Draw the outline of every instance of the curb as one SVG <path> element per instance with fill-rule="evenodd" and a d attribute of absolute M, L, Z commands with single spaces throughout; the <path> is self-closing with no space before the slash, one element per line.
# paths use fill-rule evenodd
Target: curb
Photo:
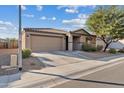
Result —
<path fill-rule="evenodd" d="M 106 68 L 106 66 L 109 66 L 110 67 L 112 65 L 113 66 L 122 63 L 122 62 L 115 63 L 115 61 L 114 62 L 108 63 L 107 64 L 103 64 L 103 65 L 96 66 L 82 71 L 82 70 L 78 71 L 78 72 L 72 73 L 67 75 L 66 77 L 71 77 L 73 79 L 77 78 L 77 75 L 79 75 L 78 78 L 79 76 L 85 76 L 89 74 L 94 73 L 94 72 L 91 71 L 96 70 L 95 72 L 102 70 Z M 53 84 L 53 85 L 50 85 L 48 87 L 53 87 L 59 84 Z M 56 82 L 56 83 L 59 83 L 60 82 L 61 83 L 60 80 L 58 80 L 59 82 Z M 84 75 L 80 75 L 80 74 L 84 74 Z M 97 69 L 100 69 L 100 70 L 97 70 Z M 91 72 L 91 73 L 88 73 L 88 72 Z M 88 74 L 87 73 L 88 73 Z M 55 81 L 55 80 L 54 81 Z M 56 80 L 57 81 L 57 80 Z"/>
<path fill-rule="evenodd" d="M 119 58 L 115 60 L 112 60 L 102 65 L 100 65 L 93 67 L 83 70 L 73 72 L 73 71 L 69 74 L 54 76 L 56 77 L 45 78 L 47 79 L 38 80 L 32 83 L 28 83 L 24 85 L 17 86 L 15 87 L 20 87 L 21 89 L 21 87 L 25 88 L 38 87 L 53 87 L 59 84 L 64 81 L 68 81 L 64 79 L 71 77 L 72 78 L 74 78 L 78 75 L 85 73 L 85 74 L 84 76 L 89 74 L 86 74 L 86 73 L 90 72 L 91 71 L 96 70 L 95 72 L 96 72 L 98 71 L 96 69 L 100 69 L 98 68 L 103 69 L 105 69 L 106 65 L 107 66 L 113 65 L 111 66 L 116 65 L 121 63 L 123 62 L 118 62 L 118 63 L 115 61 L 119 61 L 124 60 L 124 58 Z M 15 86 L 11 86 L 9 87 L 13 87 Z M 95 73 L 93 72 L 91 72 L 91 73 Z"/>
<path fill-rule="evenodd" d="M 83 76 L 85 76 L 96 72 L 110 67 L 117 65 L 123 62 L 114 63 L 116 62 L 114 60 L 113 62 L 101 65 L 94 67 L 91 68 L 86 70 L 81 71 L 68 75 L 68 77 L 71 76 L 73 76 L 69 79 L 74 79 L 79 78 Z M 66 80 L 63 81 L 59 82 L 61 81 L 55 83 L 58 83 L 56 84 L 50 85 L 47 87 L 54 87 L 58 85 L 66 82 L 66 81 L 70 81 L 68 80 L 64 81 Z M 117 61 L 122 61 L 124 58 L 120 60 Z M 79 74 L 84 74 L 82 75 Z M 79 76 L 77 77 L 78 74 Z"/>

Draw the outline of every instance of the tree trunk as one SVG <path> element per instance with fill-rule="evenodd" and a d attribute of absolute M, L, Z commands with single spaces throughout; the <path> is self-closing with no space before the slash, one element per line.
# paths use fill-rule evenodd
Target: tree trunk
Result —
<path fill-rule="evenodd" d="M 107 47 L 108 49 L 109 44 L 106 44 L 104 49 L 103 52 L 106 52 Z"/>

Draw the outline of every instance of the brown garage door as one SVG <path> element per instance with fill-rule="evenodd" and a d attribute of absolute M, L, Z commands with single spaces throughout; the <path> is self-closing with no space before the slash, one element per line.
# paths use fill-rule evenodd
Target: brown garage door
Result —
<path fill-rule="evenodd" d="M 60 50 L 64 50 L 62 46 L 63 44 L 63 38 L 62 37 L 58 37 L 46 36 L 36 36 L 32 35 L 31 38 L 31 47 L 32 51 L 51 51 Z"/>

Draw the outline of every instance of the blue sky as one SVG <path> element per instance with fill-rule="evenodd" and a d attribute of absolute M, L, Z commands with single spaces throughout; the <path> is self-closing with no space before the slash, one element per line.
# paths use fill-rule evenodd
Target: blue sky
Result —
<path fill-rule="evenodd" d="M 36 27 L 43 28 L 53 28 L 62 29 L 68 31 L 76 29 L 85 27 L 85 24 L 86 20 L 90 14 L 92 14 L 98 6 L 73 6 L 51 5 L 38 6 L 34 5 L 29 5 L 27 6 L 22 6 L 22 27 L 33 27 L 38 28 Z M 0 38 L 13 37 L 18 37 L 18 6 L 0 6 Z"/>
<path fill-rule="evenodd" d="M 15 37 L 17 37 L 18 29 L 18 10 L 17 6 L 5 6 L 1 5 L 0 8 L 0 38 Z"/>
<path fill-rule="evenodd" d="M 89 15 L 90 14 L 95 10 L 96 6 L 56 6 L 58 5 L 54 6 L 50 5 L 52 6 L 23 6 L 26 8 L 23 10 L 22 19 L 23 17 L 22 21 L 23 19 L 22 23 L 23 21 L 23 27 L 40 27 L 51 28 L 55 28 L 67 30 L 70 30 L 78 28 L 82 25 L 84 24 L 84 22 Z M 83 20 L 78 20 L 81 19 Z M 24 21 L 27 20 L 29 21 Z"/>

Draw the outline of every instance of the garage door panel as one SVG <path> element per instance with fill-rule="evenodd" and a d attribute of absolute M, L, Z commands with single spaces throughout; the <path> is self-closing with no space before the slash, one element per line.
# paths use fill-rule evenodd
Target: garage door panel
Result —
<path fill-rule="evenodd" d="M 63 38 L 62 37 L 58 37 L 44 36 L 31 36 L 31 49 L 34 51 L 50 51 L 59 50 L 63 50 L 62 43 L 63 45 Z"/>

